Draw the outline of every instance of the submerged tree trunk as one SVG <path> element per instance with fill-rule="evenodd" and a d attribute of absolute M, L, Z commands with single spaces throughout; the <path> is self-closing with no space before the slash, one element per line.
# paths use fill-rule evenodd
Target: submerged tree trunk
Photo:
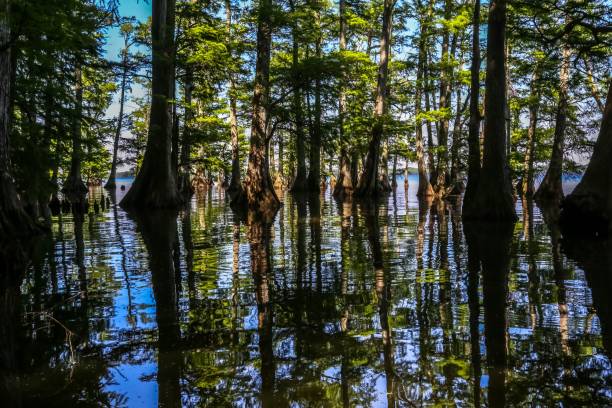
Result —
<path fill-rule="evenodd" d="M 355 181 L 352 177 L 351 166 L 351 162 L 349 154 L 349 142 L 344 130 L 344 118 L 346 110 L 346 95 L 344 91 L 344 85 L 341 81 L 339 92 L 338 113 L 339 124 L 340 148 L 339 174 L 333 195 L 339 198 L 343 199 L 352 195 Z M 345 0 L 339 0 L 339 7 L 340 30 L 339 37 L 339 48 L 341 53 L 346 50 L 346 30 L 345 7 Z"/>
<path fill-rule="evenodd" d="M 243 194 L 243 188 L 241 182 L 240 159 L 240 154 L 239 135 L 237 119 L 237 102 L 234 78 L 233 73 L 229 73 L 229 112 L 232 155 L 232 163 L 230 183 L 228 189 L 229 197 L 235 197 Z M 231 0 L 225 0 L 226 16 L 226 23 L 228 51 L 230 58 L 233 57 L 230 45 L 232 40 L 232 17 Z"/>
<path fill-rule="evenodd" d="M 273 216 L 280 205 L 280 201 L 276 195 L 269 173 L 267 154 L 268 141 L 269 99 L 270 84 L 269 80 L 270 68 L 272 33 L 272 0 L 261 0 L 258 12 L 257 43 L 257 51 L 254 87 L 254 93 L 252 101 L 253 109 L 248 168 L 245 183 L 245 195 L 233 199 L 233 204 L 241 207 L 245 207 L 257 214 L 265 216 Z"/>
<path fill-rule="evenodd" d="M 124 116 L 124 109 L 126 89 L 127 87 L 129 55 L 129 37 L 125 36 L 125 40 L 124 49 L 122 50 L 123 56 L 122 62 L 123 68 L 122 74 L 118 116 L 113 145 L 113 155 L 110 174 L 104 187 L 107 189 L 111 189 L 116 187 L 116 174 L 118 157 L 119 143 L 121 135 Z"/>
<path fill-rule="evenodd" d="M 88 190 L 82 179 L 81 172 L 82 148 L 82 131 L 81 127 L 82 117 L 83 90 L 82 81 L 82 72 L 80 62 L 77 62 L 75 68 L 75 97 L 74 116 L 72 124 L 72 145 L 71 164 L 69 173 L 63 187 L 63 191 L 72 204 L 73 211 L 80 213 L 86 211 L 87 204 L 85 198 Z"/>
<path fill-rule="evenodd" d="M 368 152 L 363 170 L 357 186 L 356 193 L 361 196 L 368 196 L 372 197 L 377 195 L 381 192 L 379 184 L 378 171 L 380 159 L 381 143 L 384 129 L 383 116 L 386 111 L 388 64 L 390 46 L 390 42 L 392 27 L 392 15 L 394 2 L 391 0 L 384 0 L 382 31 L 380 45 L 380 55 L 376 93 L 376 100 L 374 114 L 374 123 L 372 129 L 372 134 L 368 148 Z"/>
<path fill-rule="evenodd" d="M 480 83 L 479 77 L 480 71 L 480 38 L 479 34 L 480 26 L 480 0 L 475 0 L 473 16 L 472 51 L 470 94 L 470 112 L 468 136 L 468 166 L 467 183 L 463 201 L 463 214 L 470 214 L 476 211 L 474 207 L 478 185 L 478 181 L 480 174 L 480 138 L 479 134 L 480 126 L 480 114 L 479 105 Z"/>
<path fill-rule="evenodd" d="M 490 4 L 488 23 L 487 48 L 487 66 L 485 108 L 484 151 L 482 171 L 479 178 L 477 195 L 475 201 L 475 206 L 464 209 L 464 216 L 468 218 L 495 221 L 514 221 L 516 216 L 508 167 L 506 157 L 506 136 L 504 108 L 506 103 L 505 56 L 506 0 L 493 0 Z"/>
<path fill-rule="evenodd" d="M 559 95 L 559 100 L 557 110 L 553 145 L 550 163 L 547 172 L 534 197 L 540 203 L 545 202 L 554 203 L 558 203 L 563 197 L 562 182 L 563 159 L 565 140 L 565 130 L 567 121 L 568 105 L 568 96 L 570 56 L 571 52 L 568 46 L 564 46 L 560 72 Z"/>
<path fill-rule="evenodd" d="M 534 162 L 538 116 L 540 102 L 539 79 L 539 68 L 536 66 L 531 83 L 531 91 L 529 105 L 529 122 L 527 136 L 527 142 L 523 170 L 522 191 L 523 197 L 531 198 L 534 193 Z"/>
<path fill-rule="evenodd" d="M 148 138 L 142 166 L 136 177 L 132 186 L 120 204 L 125 208 L 170 208 L 178 206 L 181 202 L 171 161 L 172 116 L 174 73 L 174 46 L 175 0 L 153 0 L 152 27 L 152 42 L 153 46 L 152 69 L 152 96 Z"/>
<path fill-rule="evenodd" d="M 610 83 L 608 90 L 600 131 L 593 153 L 583 177 L 572 193 L 566 197 L 562 203 L 561 222 L 565 230 L 593 232 L 597 234 L 605 234 L 612 230 L 612 167 L 610 163 L 612 156 L 612 83 Z"/>
<path fill-rule="evenodd" d="M 35 230 L 34 223 L 24 210 L 20 199 L 17 193 L 11 171 L 9 147 L 10 122 L 11 118 L 11 81 L 12 63 L 10 42 L 11 38 L 9 15 L 10 9 L 9 0 L 0 0 L 0 131 L 0 240 L 4 241 L 7 238 L 12 239 L 19 236 L 26 236 L 32 234 Z"/>

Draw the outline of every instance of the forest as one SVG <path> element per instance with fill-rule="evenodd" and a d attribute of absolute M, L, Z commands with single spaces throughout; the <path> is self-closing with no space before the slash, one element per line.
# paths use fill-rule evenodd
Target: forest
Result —
<path fill-rule="evenodd" d="M 417 398 L 407 391 L 395 341 L 403 323 L 419 327 L 417 350 L 430 350 L 415 363 L 422 371 L 441 372 L 440 393 L 427 402 L 469 401 L 450 385 L 457 378 L 472 378 L 470 404 L 481 405 L 479 338 L 485 339 L 488 406 L 512 405 L 535 367 L 509 369 L 530 344 L 546 343 L 545 303 L 558 311 L 561 342 L 550 357 L 543 370 L 566 368 L 564 377 L 597 390 L 578 391 L 564 384 L 553 397 L 545 393 L 534 403 L 566 402 L 607 405 L 612 399 L 611 384 L 585 377 L 573 355 L 596 360 L 610 369 L 612 311 L 600 288 L 610 288 L 612 207 L 612 9 L 608 0 L 256 0 L 0 0 L 0 250 L 1 340 L 0 375 L 9 394 L 25 383 L 17 349 L 24 338 L 38 351 L 37 330 L 59 330 L 48 340 L 71 371 L 92 354 L 103 364 L 105 333 L 93 321 L 115 284 L 127 286 L 129 333 L 145 347 L 122 338 L 108 361 L 154 344 L 158 357 L 159 406 L 187 406 L 197 393 L 185 385 L 198 369 L 186 362 L 198 348 L 217 353 L 224 344 L 237 354 L 256 348 L 260 357 L 214 357 L 232 369 L 201 362 L 225 380 L 199 379 L 195 389 L 213 392 L 192 400 L 194 405 L 257 404 L 238 395 L 250 388 L 242 382 L 223 401 L 217 398 L 224 382 L 239 378 L 236 367 L 259 372 L 261 405 L 274 406 L 329 397 L 331 406 L 369 405 L 368 392 L 350 387 L 366 384 L 365 365 L 386 378 L 386 406 Z M 294 383 L 281 386 L 280 356 L 292 362 L 293 354 L 278 338 L 296 331 L 293 340 L 316 367 L 325 349 L 341 362 L 338 373 L 297 365 L 290 378 L 341 378 L 341 390 L 314 391 L 320 384 L 292 395 Z M 144 336 L 132 311 L 142 270 L 150 271 L 157 340 Z M 542 329 L 544 336 L 508 347 L 513 313 L 530 320 L 529 336 Z M 443 368 L 432 368 L 434 326 L 439 323 L 443 336 Z M 530 312 L 494 300 L 512 297 L 512 288 L 525 293 Z M 403 257 L 414 261 L 414 289 L 398 269 Z M 568 273 L 593 296 L 571 298 Z M 362 350 L 366 338 L 379 343 L 382 361 Z M 330 315 L 338 315 L 337 338 L 324 331 Z M 124 405 L 113 393 L 82 398 Z M 255 309 L 254 338 L 247 323 L 247 303 Z M 233 258 L 233 278 L 224 278 L 223 266 Z M 248 266 L 241 265 L 241 242 L 247 242 Z M 396 316 L 413 301 L 416 315 Z M 68 387 L 58 393 L 77 400 L 79 393 Z M 373 315 L 368 307 L 378 310 L 377 324 L 362 323 Z M 231 309 L 235 311 L 218 322 L 206 320 Z M 512 268 L 525 271 L 527 283 L 513 276 Z M 539 256 L 549 272 L 537 278 Z M 135 8 L 147 10 L 145 19 L 129 13 Z M 209 314 L 205 321 L 192 322 L 195 313 Z M 48 325 L 35 330 L 32 315 Z M 349 315 L 362 322 L 351 330 Z M 310 246 L 306 247 L 306 224 L 310 225 Z M 339 353 L 344 346 L 361 356 Z M 582 319 L 569 329 L 567 319 Z M 43 359 L 44 370 L 56 364 Z M 149 267 L 139 266 L 144 253 Z"/>
<path fill-rule="evenodd" d="M 77 211 L 85 211 L 87 186 L 101 183 L 113 189 L 118 167 L 133 169 L 137 179 L 121 204 L 124 208 L 176 208 L 189 199 L 195 188 L 217 183 L 226 188 L 235 207 L 266 212 L 281 205 L 276 191 L 317 192 L 328 182 L 339 199 L 371 199 L 388 193 L 397 186 L 396 175 L 416 169 L 419 177 L 418 195 L 442 200 L 463 195 L 463 216 L 470 219 L 514 220 L 513 200 L 520 195 L 558 206 L 562 199 L 561 182 L 562 174 L 581 174 L 589 167 L 579 188 L 563 202 L 568 218 L 587 217 L 594 227 L 611 218 L 607 199 L 612 181 L 600 162 L 609 156 L 610 9 L 605 2 L 577 1 L 493 1 L 484 9 L 479 2 L 433 1 L 305 2 L 238 4 L 201 1 L 152 1 L 152 18 L 146 22 L 119 15 L 116 1 L 2 1 L 2 179 L 1 236 L 23 235 L 50 221 L 51 210 L 60 208 L 59 194 Z M 119 27 L 122 42 L 117 60 L 103 54 L 109 28 Z M 105 112 L 117 97 L 118 115 L 110 117 Z M 124 107 L 129 103 L 136 106 L 129 114 Z"/>

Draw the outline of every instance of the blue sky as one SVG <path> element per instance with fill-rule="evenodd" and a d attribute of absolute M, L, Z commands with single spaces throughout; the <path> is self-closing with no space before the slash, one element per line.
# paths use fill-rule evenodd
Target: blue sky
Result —
<path fill-rule="evenodd" d="M 151 0 L 120 0 L 119 8 L 119 12 L 122 17 L 135 17 L 137 20 L 144 21 L 151 16 Z M 108 38 L 104 49 L 107 58 L 114 60 L 118 60 L 120 50 L 123 45 L 123 41 L 120 36 L 118 27 L 114 27 L 107 32 Z M 130 99 L 134 96 L 139 97 L 143 95 L 143 89 L 137 85 L 132 86 L 132 92 L 128 94 L 124 109 L 126 114 L 131 112 L 136 108 Z M 113 102 L 105 114 L 109 118 L 113 118 L 117 117 L 119 110 L 119 91 L 114 96 Z M 126 137 L 130 132 L 124 128 L 122 134 Z M 120 165 L 119 171 L 127 170 L 127 166 Z"/>
<path fill-rule="evenodd" d="M 134 17 L 139 20 L 144 21 L 151 15 L 151 0 L 120 0 L 119 12 L 122 17 Z M 108 58 L 112 59 L 116 59 L 122 46 L 122 41 L 119 35 L 119 29 L 116 27 L 108 31 L 109 36 L 105 51 Z"/>

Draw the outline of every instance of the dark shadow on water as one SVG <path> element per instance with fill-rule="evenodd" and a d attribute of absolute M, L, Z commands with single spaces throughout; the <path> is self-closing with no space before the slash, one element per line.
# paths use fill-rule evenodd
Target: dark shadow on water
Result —
<path fill-rule="evenodd" d="M 158 335 L 157 362 L 158 407 L 181 407 L 181 394 L 180 383 L 182 360 L 179 346 L 181 338 L 179 323 L 179 314 L 176 285 L 176 274 L 174 252 L 176 247 L 177 231 L 177 212 L 168 210 L 136 212 L 129 215 L 134 218 L 141 234 L 148 254 L 150 272 L 156 308 L 156 319 Z"/>
<path fill-rule="evenodd" d="M 486 361 L 489 378 L 487 394 L 488 406 L 493 407 L 504 407 L 506 403 L 506 388 L 508 357 L 508 328 L 506 310 L 508 295 L 508 276 L 510 268 L 512 235 L 514 223 L 482 223 L 464 222 L 464 231 L 468 248 L 469 288 L 470 298 L 470 313 L 477 315 L 476 296 L 475 291 L 478 284 L 475 272 L 480 268 L 482 281 L 482 304 L 484 311 L 484 332 L 486 351 Z M 478 356 L 472 355 L 472 362 L 477 365 L 474 370 L 476 379 L 480 374 Z M 471 336 L 477 336 L 474 319 L 470 316 Z M 472 347 L 476 348 L 476 341 L 472 338 Z M 475 395 L 475 401 L 480 401 Z"/>
<path fill-rule="evenodd" d="M 260 371 L 261 381 L 260 399 L 263 407 L 275 407 L 275 395 L 276 367 L 273 342 L 274 308 L 272 304 L 272 262 L 270 254 L 271 226 L 275 217 L 263 219 L 254 214 L 249 214 L 248 237 L 250 252 L 251 271 L 254 283 L 257 308 L 259 351 L 261 362 L 261 367 Z"/>
<path fill-rule="evenodd" d="M 592 300 L 595 311 L 600 322 L 604 351 L 608 358 L 612 358 L 612 243 L 612 239 L 599 240 L 585 239 L 573 239 L 570 237 L 564 237 L 562 244 L 563 251 L 572 259 L 584 270 L 587 282 L 592 292 Z"/>

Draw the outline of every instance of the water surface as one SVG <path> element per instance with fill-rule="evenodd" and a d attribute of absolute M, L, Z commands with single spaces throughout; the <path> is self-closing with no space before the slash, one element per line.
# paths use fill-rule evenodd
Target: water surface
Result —
<path fill-rule="evenodd" d="M 2 320 L 2 381 L 6 406 L 127 406 L 131 407 L 226 406 L 347 406 L 603 406 L 612 404 L 609 291 L 612 262 L 608 243 L 563 243 L 557 228 L 548 228 L 539 209 L 528 203 L 516 203 L 521 218 L 513 227 L 461 223 L 459 208 L 451 203 L 417 202 L 413 182 L 407 192 L 401 179 L 397 191 L 382 203 L 338 205 L 327 191 L 319 197 L 297 199 L 288 195 L 271 225 L 240 223 L 233 214 L 222 191 L 212 190 L 196 195 L 186 211 L 130 216 L 114 204 L 80 220 L 65 214 L 53 219 L 53 237 L 39 244 L 25 273 L 3 281 L 0 316 Z"/>

